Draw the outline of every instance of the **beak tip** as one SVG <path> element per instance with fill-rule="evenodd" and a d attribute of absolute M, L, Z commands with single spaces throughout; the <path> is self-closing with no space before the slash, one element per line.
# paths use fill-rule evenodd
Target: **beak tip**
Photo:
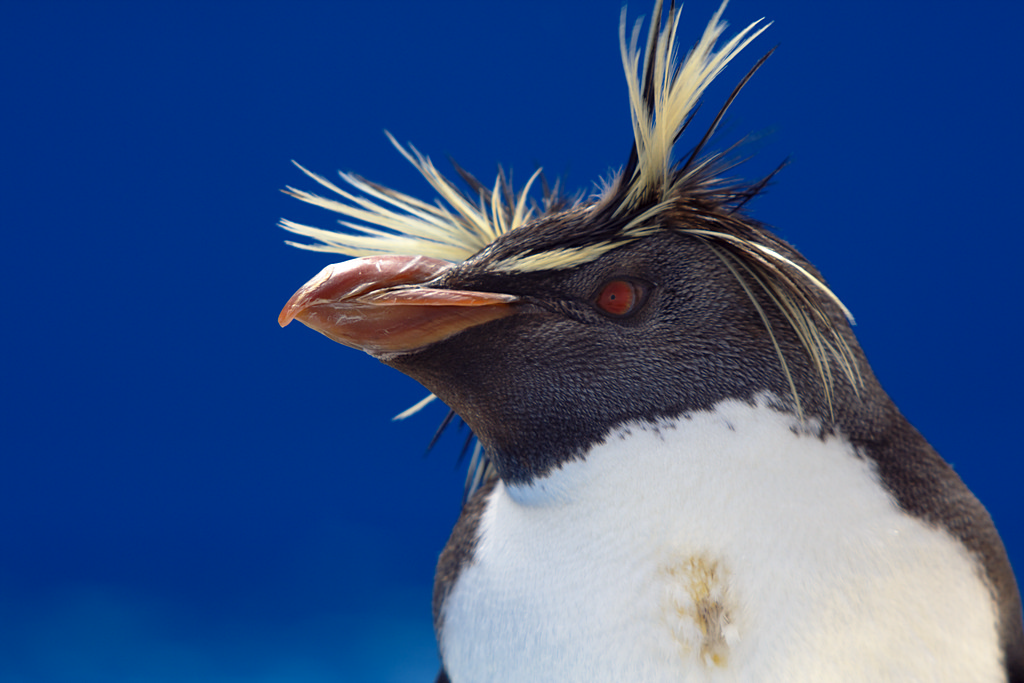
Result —
<path fill-rule="evenodd" d="M 335 271 L 336 264 L 331 264 L 324 268 L 314 277 L 297 290 L 289 299 L 278 316 L 278 322 L 281 327 L 285 327 L 308 307 L 316 297 L 317 292 L 330 280 Z"/>
<path fill-rule="evenodd" d="M 302 289 L 289 299 L 279 314 L 278 319 L 279 326 L 283 328 L 289 325 L 302 311 L 304 307 L 301 300 Z"/>

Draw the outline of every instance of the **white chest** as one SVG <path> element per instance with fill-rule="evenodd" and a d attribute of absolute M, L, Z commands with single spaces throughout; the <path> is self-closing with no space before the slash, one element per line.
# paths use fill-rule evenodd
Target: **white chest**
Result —
<path fill-rule="evenodd" d="M 729 401 L 709 412 L 653 427 L 634 426 L 608 439 L 582 462 L 573 462 L 528 487 L 496 486 L 484 514 L 474 563 L 465 569 L 445 604 L 441 651 L 452 683 L 495 681 L 762 681 L 1000 681 L 994 605 L 969 555 L 950 536 L 900 512 L 877 481 L 869 462 L 856 457 L 850 444 L 796 433 L 792 419 L 770 410 Z"/>

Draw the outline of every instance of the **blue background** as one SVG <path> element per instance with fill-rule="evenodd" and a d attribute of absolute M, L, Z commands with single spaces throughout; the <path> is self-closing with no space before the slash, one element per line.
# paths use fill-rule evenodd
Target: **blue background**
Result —
<path fill-rule="evenodd" d="M 290 293 L 333 259 L 285 247 L 278 217 L 329 227 L 332 217 L 278 193 L 286 183 L 314 189 L 289 160 L 328 175 L 339 168 L 428 199 L 427 183 L 386 143 L 384 128 L 443 163 L 446 154 L 485 180 L 500 162 L 522 180 L 539 164 L 581 190 L 624 163 L 632 135 L 617 43 L 620 0 L 566 3 L 130 2 L 5 2 L 0 3 L 0 54 L 4 128 L 0 150 L 1 279 L 7 305 L 3 338 L 3 453 L 0 468 L 0 680 L 13 682 L 304 681 L 426 681 L 437 671 L 429 605 L 433 565 L 458 512 L 463 474 L 454 464 L 462 437 L 451 435 L 427 459 L 421 457 L 443 408 L 398 424 L 388 419 L 426 394 L 415 383 L 300 326 L 279 330 L 275 317 Z M 774 3 L 735 0 L 725 14 L 735 29 L 765 14 L 776 23 L 726 71 L 701 115 L 703 123 L 757 56 L 778 43 L 779 49 L 740 97 L 717 142 L 720 147 L 754 132 L 746 177 L 757 177 L 788 156 L 793 162 L 751 210 L 815 262 L 857 317 L 860 339 L 889 393 L 991 510 L 1019 573 L 1024 567 L 1021 446 L 1022 136 L 1022 2 Z M 696 39 L 716 5 L 694 0 L 683 11 L 684 44 Z M 651 12 L 646 2 L 633 2 L 630 19 Z"/>

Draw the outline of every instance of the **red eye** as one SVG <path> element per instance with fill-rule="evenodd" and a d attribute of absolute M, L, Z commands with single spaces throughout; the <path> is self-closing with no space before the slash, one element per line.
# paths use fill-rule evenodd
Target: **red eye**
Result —
<path fill-rule="evenodd" d="M 633 312 L 641 304 L 642 292 L 638 285 L 625 280 L 613 280 L 604 285 L 596 301 L 598 307 L 605 312 L 614 316 L 624 316 Z"/>

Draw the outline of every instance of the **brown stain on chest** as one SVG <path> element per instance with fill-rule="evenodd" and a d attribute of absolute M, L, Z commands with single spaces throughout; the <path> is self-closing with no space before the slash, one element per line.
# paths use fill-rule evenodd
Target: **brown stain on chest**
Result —
<path fill-rule="evenodd" d="M 666 583 L 662 607 L 664 615 L 674 639 L 679 643 L 685 655 L 696 653 L 703 664 L 710 667 L 724 667 L 728 665 L 730 641 L 735 642 L 738 635 L 734 627 L 729 607 L 728 572 L 720 561 L 701 554 L 695 554 L 676 558 L 663 567 Z"/>

